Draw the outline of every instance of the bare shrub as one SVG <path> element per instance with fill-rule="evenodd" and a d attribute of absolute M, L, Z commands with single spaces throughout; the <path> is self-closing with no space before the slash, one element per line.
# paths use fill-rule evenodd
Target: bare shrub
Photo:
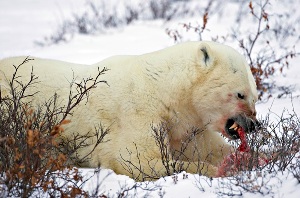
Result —
<path fill-rule="evenodd" d="M 34 105 L 32 101 L 37 93 L 30 94 L 28 89 L 38 83 L 38 77 L 34 75 L 34 70 L 31 71 L 29 82 L 21 82 L 18 70 L 24 64 L 34 59 L 27 58 L 17 66 L 13 65 L 14 72 L 12 77 L 8 82 L 9 94 L 5 95 L 0 94 L 0 190 L 2 195 L 19 197 L 42 196 L 47 194 L 51 196 L 70 196 L 74 197 L 77 195 L 88 196 L 87 192 L 83 191 L 81 187 L 84 182 L 81 175 L 77 169 L 72 167 L 69 163 L 70 157 L 69 152 L 62 152 L 58 140 L 60 136 L 64 131 L 63 126 L 71 122 L 67 118 L 78 104 L 88 97 L 89 91 L 101 82 L 98 78 L 105 70 L 99 71 L 97 78 L 84 79 L 82 83 L 74 84 L 70 85 L 70 87 L 76 86 L 77 94 L 70 91 L 69 100 L 66 106 L 58 106 L 58 96 L 54 93 L 53 97 L 45 101 L 45 103 L 38 106 Z M 106 132 L 100 129 L 95 135 L 97 138 L 97 144 L 101 142 Z M 86 145 L 73 145 L 72 153 Z M 91 136 L 85 135 L 77 138 L 85 139 Z"/>
<path fill-rule="evenodd" d="M 206 13 L 202 16 L 203 21 L 201 26 L 200 24 L 194 25 L 190 23 L 185 23 L 179 24 L 187 31 L 192 31 L 196 34 L 198 35 L 198 39 L 201 41 L 203 40 L 202 37 L 203 32 L 206 30 L 206 26 L 208 21 L 208 12 L 204 12 Z M 179 30 L 172 29 L 168 29 L 167 27 L 166 32 L 168 35 L 170 37 L 177 43 L 181 42 L 183 37 L 182 36 L 178 31 Z"/>
<path fill-rule="evenodd" d="M 66 42 L 70 41 L 73 37 L 74 36 L 73 31 L 74 33 L 74 28 L 72 28 L 72 24 L 69 22 L 64 22 L 60 24 L 59 24 L 55 32 L 49 36 L 44 36 L 43 39 L 34 41 L 36 42 L 34 43 L 39 46 L 45 46 L 53 44 L 57 44 L 61 42 Z"/>
<path fill-rule="evenodd" d="M 164 192 L 161 192 L 161 186 L 157 185 L 158 184 L 154 185 L 153 184 L 152 182 L 146 182 L 140 183 L 142 182 L 137 182 L 132 185 L 124 185 L 120 186 L 120 190 L 117 192 L 117 196 L 118 198 L 127 197 L 151 197 L 151 193 L 154 192 L 158 192 L 159 197 L 164 197 Z"/>
<path fill-rule="evenodd" d="M 126 13 L 126 17 L 127 21 L 120 17 L 117 11 L 117 6 L 111 7 L 107 7 L 107 1 L 99 0 L 101 1 L 87 1 L 85 7 L 85 11 L 77 13 L 73 13 L 72 18 L 63 20 L 63 22 L 57 27 L 56 32 L 49 36 L 44 37 L 42 41 L 37 41 L 36 44 L 43 46 L 47 45 L 56 44 L 69 41 L 75 34 L 93 34 L 106 31 L 106 29 L 118 27 L 125 25 L 127 22 L 132 21 L 137 17 L 136 12 L 133 8 Z"/>
<path fill-rule="evenodd" d="M 150 0 L 149 4 L 153 19 L 155 19 L 166 18 L 167 12 L 170 8 L 171 4 L 171 0 Z"/>
<path fill-rule="evenodd" d="M 263 94 L 267 92 L 270 94 L 270 92 L 275 86 L 273 82 L 270 82 L 269 78 L 278 72 L 282 73 L 283 69 L 287 68 L 289 64 L 288 61 L 291 57 L 292 58 L 298 54 L 295 50 L 293 46 L 291 47 L 279 45 L 280 51 L 284 50 L 282 53 L 278 52 L 278 48 L 276 44 L 275 45 L 273 40 L 278 40 L 278 37 L 283 37 L 286 39 L 289 37 L 294 36 L 295 30 L 291 30 L 288 23 L 286 27 L 279 27 L 278 24 L 269 24 L 269 20 L 270 16 L 267 12 L 267 7 L 271 1 L 266 0 L 258 3 L 253 3 L 250 0 L 249 6 L 250 12 L 254 19 L 255 24 L 257 24 L 257 28 L 252 31 L 251 30 L 247 36 L 242 36 L 236 29 L 232 36 L 238 40 L 239 40 L 240 46 L 243 50 L 249 62 L 250 67 L 256 81 L 258 92 L 259 90 L 259 98 L 263 97 Z M 290 30 L 289 32 L 281 31 L 281 29 Z M 270 17 L 278 18 L 279 16 L 274 15 Z M 256 47 L 256 53 L 254 51 Z M 258 48 L 258 44 L 260 47 Z M 271 95 L 267 96 L 270 97 Z"/>
<path fill-rule="evenodd" d="M 186 139 L 182 140 L 179 150 L 175 149 L 171 144 L 170 139 L 172 138 L 171 129 L 167 123 L 162 123 L 157 127 L 152 126 L 153 136 L 155 140 L 156 144 L 159 148 L 161 156 L 162 163 L 165 168 L 165 174 L 169 176 L 175 173 L 179 173 L 187 170 L 188 166 L 192 163 L 197 163 L 198 170 L 199 174 L 203 168 L 201 165 L 200 161 L 194 161 L 194 158 L 190 159 L 185 156 L 185 152 L 191 144 L 193 144 L 196 136 L 200 134 L 200 133 L 204 131 L 196 128 L 191 129 L 191 131 L 186 133 Z M 198 151 L 195 144 L 194 147 L 194 155 L 198 157 Z M 183 163 L 184 161 L 189 163 Z"/>
<path fill-rule="evenodd" d="M 185 31 L 187 32 L 191 31 L 198 35 L 198 40 L 202 41 L 203 40 L 202 35 L 204 31 L 209 31 L 207 30 L 207 26 L 209 15 L 213 2 L 213 0 L 209 0 L 206 6 L 203 10 L 202 21 L 202 22 L 203 23 L 194 25 L 191 23 L 180 23 L 180 24 Z M 182 41 L 183 37 L 179 32 L 179 31 L 175 29 L 171 29 L 167 28 L 166 31 L 169 37 L 173 39 L 175 43 L 183 42 Z"/>
<path fill-rule="evenodd" d="M 65 139 L 67 138 L 63 138 L 59 140 L 58 148 L 61 153 L 63 153 L 68 156 L 68 162 L 73 165 L 76 165 L 81 166 L 85 164 L 91 159 L 91 155 L 98 146 L 100 144 L 105 142 L 103 141 L 105 136 L 109 133 L 109 129 L 104 129 L 102 125 L 97 126 L 99 127 L 95 127 L 95 132 L 93 133 L 89 132 L 83 136 L 78 133 L 74 133 L 74 134 L 71 138 Z M 83 148 L 91 146 L 91 144 L 88 144 L 87 141 L 88 140 L 95 137 L 97 139 L 96 140 L 93 144 L 92 148 L 87 154 L 83 156 L 79 155 L 78 151 Z"/>
<path fill-rule="evenodd" d="M 293 161 L 289 167 L 289 170 L 298 181 L 300 184 L 300 161 L 299 152 L 298 154 L 295 158 L 294 163 Z"/>

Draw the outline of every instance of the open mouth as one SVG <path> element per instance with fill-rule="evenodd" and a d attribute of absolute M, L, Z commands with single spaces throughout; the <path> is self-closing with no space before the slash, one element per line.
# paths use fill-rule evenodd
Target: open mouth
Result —
<path fill-rule="evenodd" d="M 238 130 L 240 126 L 232 119 L 228 119 L 227 123 L 226 124 L 225 130 L 229 136 L 233 139 L 239 139 L 240 137 L 238 133 Z"/>
<path fill-rule="evenodd" d="M 254 130 L 258 123 L 242 115 L 237 115 L 239 116 L 233 117 L 228 119 L 225 125 L 225 132 L 229 135 L 231 139 L 240 139 L 241 137 L 241 131 L 245 132 L 243 133 L 248 133 Z"/>

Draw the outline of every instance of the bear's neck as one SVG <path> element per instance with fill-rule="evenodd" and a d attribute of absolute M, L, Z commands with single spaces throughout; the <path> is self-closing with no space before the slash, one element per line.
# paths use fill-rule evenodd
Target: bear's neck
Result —
<path fill-rule="evenodd" d="M 175 139 L 180 139 L 183 131 L 187 132 L 201 123 L 201 122 L 197 117 L 193 106 L 192 97 L 192 86 L 196 79 L 196 71 L 193 71 L 194 67 L 192 57 L 188 57 L 185 53 L 177 57 L 174 57 L 174 51 L 170 50 L 163 53 L 156 53 L 148 54 L 145 56 L 141 56 L 139 61 L 141 61 L 143 66 L 143 73 L 145 73 L 146 83 L 149 83 L 149 87 L 155 88 L 152 91 L 156 100 L 159 100 L 161 107 L 157 109 L 163 109 L 160 114 L 161 119 L 171 125 L 173 135 L 171 136 Z"/>

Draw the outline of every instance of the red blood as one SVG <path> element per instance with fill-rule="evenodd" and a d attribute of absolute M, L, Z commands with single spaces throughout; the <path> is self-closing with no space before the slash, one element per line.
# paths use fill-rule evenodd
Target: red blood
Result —
<path fill-rule="evenodd" d="M 240 127 L 238 129 L 238 133 L 240 137 L 241 143 L 241 144 L 238 148 L 237 150 L 241 152 L 249 152 L 250 150 L 250 148 L 247 142 L 246 135 L 246 134 L 243 129 L 244 128 Z"/>

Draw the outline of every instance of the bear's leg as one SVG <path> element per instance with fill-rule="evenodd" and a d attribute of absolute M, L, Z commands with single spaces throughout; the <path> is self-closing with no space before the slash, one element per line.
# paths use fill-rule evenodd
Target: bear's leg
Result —
<path fill-rule="evenodd" d="M 141 149 L 136 145 L 135 150 L 127 150 L 126 153 L 121 154 L 119 161 L 116 161 L 111 164 L 111 168 L 118 174 L 124 174 L 129 176 L 139 181 L 159 179 L 161 177 L 171 175 L 178 172 L 185 171 L 189 173 L 199 174 L 204 175 L 211 177 L 215 177 L 217 174 L 218 168 L 211 164 L 204 162 L 199 161 L 199 162 L 192 161 L 174 160 L 170 154 L 165 153 L 161 152 L 157 146 L 155 145 L 150 148 L 150 147 L 146 150 Z"/>

